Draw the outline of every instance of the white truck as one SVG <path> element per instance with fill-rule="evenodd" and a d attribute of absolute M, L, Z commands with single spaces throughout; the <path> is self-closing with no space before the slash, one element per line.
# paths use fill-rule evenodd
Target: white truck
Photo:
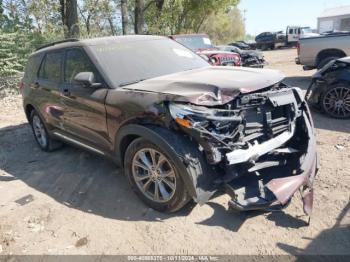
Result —
<path fill-rule="evenodd" d="M 304 66 L 304 70 L 308 70 L 316 68 L 319 69 L 325 65 L 332 60 L 338 59 L 346 56 L 350 56 L 350 32 L 339 32 L 337 33 L 333 33 L 321 35 L 316 37 L 300 38 L 297 47 L 297 56 L 295 60 L 296 64 L 300 64 Z"/>
<path fill-rule="evenodd" d="M 310 27 L 294 26 L 288 26 L 286 29 L 286 41 L 287 45 L 296 45 L 299 39 L 302 38 L 314 37 L 320 35 L 316 33 L 314 33 Z"/>
<path fill-rule="evenodd" d="M 288 46 L 295 46 L 300 38 L 302 38 L 318 36 L 318 34 L 312 32 L 312 30 L 310 27 L 294 26 L 287 26 L 286 31 L 270 32 L 264 32 L 258 35 L 255 39 L 257 48 L 262 50 L 273 49 Z"/>

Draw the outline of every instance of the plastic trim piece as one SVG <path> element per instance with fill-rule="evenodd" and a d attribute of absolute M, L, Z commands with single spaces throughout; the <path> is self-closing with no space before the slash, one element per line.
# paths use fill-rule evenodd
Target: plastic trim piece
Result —
<path fill-rule="evenodd" d="M 256 143 L 253 145 L 249 146 L 249 148 L 245 149 L 241 149 L 235 150 L 226 154 L 226 157 L 230 165 L 235 164 L 246 162 L 250 160 L 250 159 L 254 159 L 259 157 L 265 154 L 270 152 L 286 143 L 289 140 L 293 137 L 295 129 L 295 123 L 293 123 L 291 127 L 291 131 L 287 131 L 263 143 L 259 144 L 260 143 Z"/>

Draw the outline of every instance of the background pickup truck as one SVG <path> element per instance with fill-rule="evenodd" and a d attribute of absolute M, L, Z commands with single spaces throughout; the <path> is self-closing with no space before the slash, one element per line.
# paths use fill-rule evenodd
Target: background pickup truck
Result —
<path fill-rule="evenodd" d="M 319 69 L 329 62 L 329 61 L 347 56 L 350 56 L 350 32 L 334 33 L 315 37 L 300 38 L 297 46 L 297 52 L 298 56 L 296 59 L 296 63 L 299 64 L 304 65 L 304 70 L 312 69 L 315 68 Z"/>

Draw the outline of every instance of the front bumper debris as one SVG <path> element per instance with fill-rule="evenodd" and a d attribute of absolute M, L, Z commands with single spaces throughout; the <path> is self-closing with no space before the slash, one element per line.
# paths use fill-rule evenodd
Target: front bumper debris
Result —
<path fill-rule="evenodd" d="M 294 175 L 295 170 L 286 168 L 281 168 L 273 170 L 274 166 L 257 176 L 252 173 L 250 177 L 240 178 L 240 181 L 234 180 L 226 184 L 226 192 L 233 197 L 229 202 L 229 206 L 233 209 L 240 211 L 256 210 L 260 209 L 267 210 L 283 209 L 289 202 L 295 193 L 300 190 L 302 194 L 303 206 L 304 211 L 307 215 L 311 215 L 313 204 L 313 181 L 318 169 L 318 162 L 316 150 L 316 145 L 311 122 L 305 112 L 302 117 L 303 123 L 307 130 L 308 138 L 305 154 L 300 157 L 299 162 L 300 166 L 299 170 L 299 174 Z"/>
<path fill-rule="evenodd" d="M 267 91 L 242 94 L 234 100 L 223 107 L 212 108 L 193 106 L 186 104 L 170 104 L 169 107 L 171 115 L 187 134 L 198 142 L 200 151 L 205 154 L 207 162 L 215 174 L 213 181 L 216 186 L 223 185 L 227 193 L 233 198 L 228 202 L 231 208 L 241 211 L 261 209 L 268 210 L 284 208 L 288 203 L 297 190 L 302 191 L 305 214 L 311 214 L 313 194 L 312 186 L 318 167 L 313 125 L 310 113 L 301 91 L 297 88 L 290 88 L 280 85 Z"/>
<path fill-rule="evenodd" d="M 293 137 L 294 133 L 294 128 L 293 126 L 291 131 L 287 131 L 261 144 L 257 143 L 253 145 L 246 149 L 238 149 L 226 154 L 226 157 L 230 165 L 249 161 L 253 159 L 259 158 L 261 156 L 268 153 L 281 146 L 291 139 Z"/>

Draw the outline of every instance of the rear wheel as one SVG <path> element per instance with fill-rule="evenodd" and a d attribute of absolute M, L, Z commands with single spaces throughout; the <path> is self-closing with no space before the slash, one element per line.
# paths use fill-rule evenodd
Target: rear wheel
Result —
<path fill-rule="evenodd" d="M 55 149 L 60 147 L 62 144 L 58 141 L 51 138 L 48 132 L 42 119 L 34 109 L 31 113 L 30 119 L 30 123 L 36 141 L 40 148 L 44 151 L 51 151 Z"/>
<path fill-rule="evenodd" d="M 339 84 L 332 86 L 321 95 L 321 100 L 320 100 L 323 111 L 330 116 L 336 118 L 344 119 L 345 118 L 349 118 L 350 116 L 350 86 L 343 84 Z"/>
<path fill-rule="evenodd" d="M 126 150 L 124 164 L 126 174 L 132 188 L 142 201 L 154 209 L 163 212 L 173 212 L 178 210 L 184 206 L 190 199 L 187 192 L 183 181 L 179 174 L 178 168 L 174 164 L 166 149 L 162 149 L 144 138 L 138 138 L 132 142 Z"/>

